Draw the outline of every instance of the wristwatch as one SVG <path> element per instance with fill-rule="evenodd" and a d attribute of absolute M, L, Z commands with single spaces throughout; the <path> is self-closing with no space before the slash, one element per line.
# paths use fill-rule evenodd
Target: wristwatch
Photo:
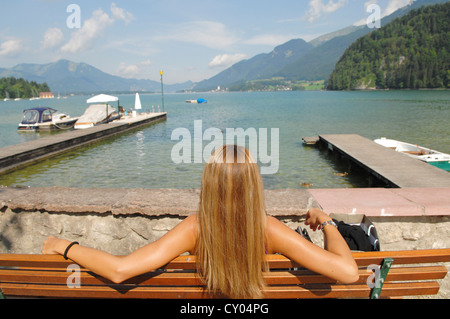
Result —
<path fill-rule="evenodd" d="M 330 225 L 335 226 L 337 229 L 337 227 L 336 223 L 332 220 L 329 220 L 324 222 L 321 224 L 321 228 L 323 232 L 325 226 Z"/>

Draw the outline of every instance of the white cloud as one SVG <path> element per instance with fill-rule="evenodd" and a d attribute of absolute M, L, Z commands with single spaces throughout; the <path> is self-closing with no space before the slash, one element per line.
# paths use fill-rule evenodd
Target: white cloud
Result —
<path fill-rule="evenodd" d="M 131 21 L 135 20 L 134 19 L 134 16 L 129 12 L 121 8 L 118 8 L 115 3 L 112 3 L 111 8 L 111 10 L 112 14 L 115 19 L 124 21 L 127 26 Z"/>
<path fill-rule="evenodd" d="M 385 10 L 382 15 L 382 17 L 387 16 L 391 14 L 397 10 L 401 8 L 406 6 L 411 3 L 411 0 L 390 0 Z"/>
<path fill-rule="evenodd" d="M 3 42 L 0 46 L 0 56 L 9 57 L 14 57 L 21 53 L 23 51 L 23 47 L 21 39 L 13 38 Z"/>
<path fill-rule="evenodd" d="M 234 55 L 228 54 L 221 54 L 223 55 L 218 55 L 213 58 L 213 60 L 207 65 L 211 68 L 228 67 L 248 57 L 244 54 L 232 54 Z"/>
<path fill-rule="evenodd" d="M 112 16 L 110 16 L 101 9 L 94 11 L 92 17 L 84 22 L 82 27 L 72 33 L 70 41 L 60 49 L 64 52 L 74 53 L 91 48 L 95 44 L 95 40 L 99 38 L 107 28 L 113 25 L 118 20 L 122 20 L 127 24 L 134 19 L 133 15 L 123 9 L 119 8 L 113 3 L 111 6 Z"/>
<path fill-rule="evenodd" d="M 119 76 L 127 78 L 147 78 L 149 77 L 145 75 L 146 69 L 145 68 L 151 65 L 151 61 L 148 59 L 146 60 L 141 62 L 137 64 L 128 64 L 124 62 L 120 63 L 118 69 L 117 67 L 116 74 Z"/>
<path fill-rule="evenodd" d="M 368 8 L 370 5 L 377 4 L 378 0 L 370 0 L 364 3 L 364 12 L 368 12 Z M 355 26 L 361 26 L 367 24 L 367 16 L 358 21 L 353 24 Z"/>
<path fill-rule="evenodd" d="M 412 1 L 410 0 L 390 0 L 387 5 L 384 9 L 383 13 L 381 14 L 381 18 L 383 18 L 393 13 L 399 9 L 404 7 L 412 3 Z M 378 0 L 369 0 L 364 4 L 365 12 L 367 12 L 367 8 L 371 5 L 376 4 L 378 4 Z M 355 26 L 358 26 L 363 25 L 367 23 L 367 17 L 364 18 L 354 23 Z"/>
<path fill-rule="evenodd" d="M 246 44 L 257 45 L 263 45 L 276 46 L 284 43 L 294 38 L 296 38 L 296 36 L 284 35 L 270 34 L 266 34 L 264 35 L 260 35 L 252 38 L 243 42 Z"/>
<path fill-rule="evenodd" d="M 61 44 L 64 39 L 64 36 L 60 28 L 50 28 L 45 32 L 43 41 L 41 42 L 42 48 L 53 48 Z"/>
<path fill-rule="evenodd" d="M 367 12 L 367 8 L 372 5 L 375 4 L 377 4 L 378 0 L 370 0 L 364 3 L 365 12 L 366 10 Z"/>
<path fill-rule="evenodd" d="M 94 11 L 93 15 L 90 19 L 86 20 L 81 28 L 73 32 L 70 41 L 60 49 L 64 52 L 68 52 L 75 53 L 79 51 L 91 48 L 93 44 L 95 39 L 108 27 L 113 24 L 113 20 L 108 14 L 104 12 L 100 9 Z"/>
<path fill-rule="evenodd" d="M 174 30 L 164 35 L 156 37 L 155 40 L 165 40 L 187 42 L 215 49 L 228 49 L 239 40 L 227 30 L 225 25 L 221 23 L 210 21 L 195 21 L 174 26 Z"/>
<path fill-rule="evenodd" d="M 323 0 L 311 0 L 309 3 L 309 9 L 306 15 L 306 17 L 309 22 L 313 22 L 315 20 L 319 18 L 324 14 L 328 14 L 333 12 L 339 9 L 345 5 L 348 1 L 349 0 L 329 0 L 327 4 L 323 4 Z"/>

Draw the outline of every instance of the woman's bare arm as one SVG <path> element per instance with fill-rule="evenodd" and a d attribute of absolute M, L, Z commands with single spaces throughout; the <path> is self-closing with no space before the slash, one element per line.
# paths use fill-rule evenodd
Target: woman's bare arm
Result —
<path fill-rule="evenodd" d="M 127 256 L 122 257 L 113 255 L 103 251 L 79 245 L 72 246 L 68 252 L 67 257 L 84 267 L 114 282 L 119 283 L 133 277 L 158 268 L 164 265 L 176 257 L 185 252 L 190 252 L 194 250 L 196 244 L 197 234 L 197 224 L 196 215 L 192 215 L 184 220 L 174 228 L 158 240 L 142 247 L 133 252 Z M 49 237 L 44 244 L 42 252 L 45 254 L 63 254 L 70 242 L 64 239 L 60 239 L 55 237 Z"/>
<path fill-rule="evenodd" d="M 313 271 L 344 283 L 350 283 L 358 280 L 358 268 L 349 248 L 336 227 L 331 225 L 325 226 L 324 234 L 327 245 L 326 250 L 310 242 L 278 220 L 272 217 L 268 217 L 267 223 L 268 249 L 270 253 L 280 253 Z M 331 220 L 329 216 L 319 210 L 310 210 L 308 213 L 306 223 L 310 225 L 311 229 L 316 230 L 325 220 Z"/>

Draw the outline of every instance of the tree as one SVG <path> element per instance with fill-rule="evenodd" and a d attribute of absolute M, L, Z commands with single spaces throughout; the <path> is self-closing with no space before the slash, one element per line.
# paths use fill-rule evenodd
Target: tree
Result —
<path fill-rule="evenodd" d="M 355 89 L 359 84 L 367 81 L 371 76 L 375 78 L 375 84 L 377 88 L 444 88 L 449 86 L 450 52 L 450 23 L 448 17 L 450 13 L 450 2 L 443 4 L 426 7 L 411 11 L 408 15 L 394 20 L 385 26 L 355 41 L 347 50 L 339 60 L 327 83 L 327 88 L 331 90 L 338 90 Z"/>

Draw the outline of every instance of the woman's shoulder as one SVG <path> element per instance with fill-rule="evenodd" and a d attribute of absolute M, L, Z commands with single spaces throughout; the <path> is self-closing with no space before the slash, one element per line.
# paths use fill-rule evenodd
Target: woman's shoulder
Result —
<path fill-rule="evenodd" d="M 184 219 L 182 223 L 183 223 L 196 235 L 198 234 L 198 230 L 199 226 L 198 223 L 198 219 L 197 214 L 192 214 L 194 215 L 190 215 Z"/>
<path fill-rule="evenodd" d="M 286 231 L 286 226 L 280 221 L 276 218 L 272 216 L 267 216 L 266 221 L 266 249 L 267 253 L 275 253 L 276 251 L 276 244 L 279 240 L 278 239 L 282 233 Z"/>
<path fill-rule="evenodd" d="M 284 225 L 284 224 L 275 217 L 271 216 L 267 216 L 266 219 L 266 226 L 267 230 L 272 230 Z"/>

